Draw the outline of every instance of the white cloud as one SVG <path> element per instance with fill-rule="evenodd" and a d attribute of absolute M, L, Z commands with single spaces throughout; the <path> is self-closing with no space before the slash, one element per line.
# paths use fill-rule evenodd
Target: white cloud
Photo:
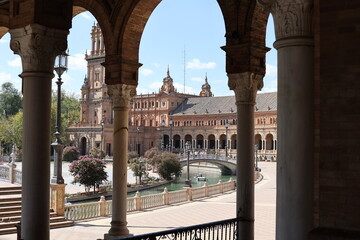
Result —
<path fill-rule="evenodd" d="M 11 74 L 4 72 L 0 72 L 0 85 L 6 82 L 11 82 L 14 86 L 16 88 L 20 91 L 21 89 L 21 80 L 18 76 L 18 78 L 13 78 L 11 75 Z"/>
<path fill-rule="evenodd" d="M 91 20 L 92 19 L 90 15 L 87 13 L 85 12 L 83 12 L 80 14 L 79 15 L 86 19 Z"/>
<path fill-rule="evenodd" d="M 159 68 L 161 65 L 159 63 L 155 62 L 153 63 L 152 63 L 155 67 Z"/>
<path fill-rule="evenodd" d="M 273 76 L 277 76 L 277 66 L 272 65 L 268 64 L 266 64 L 266 75 Z"/>
<path fill-rule="evenodd" d="M 0 72 L 0 82 L 1 84 L 7 82 L 11 81 L 11 74 L 3 72 Z"/>
<path fill-rule="evenodd" d="M 186 63 L 186 68 L 191 69 L 206 69 L 215 68 L 217 63 L 213 62 L 202 63 L 199 59 L 195 58 L 190 61 L 191 62 Z"/>
<path fill-rule="evenodd" d="M 4 44 L 9 42 L 9 39 L 0 39 L 0 43 Z"/>
<path fill-rule="evenodd" d="M 142 94 L 146 94 L 154 92 L 155 91 L 152 91 L 148 89 L 137 87 L 136 90 L 136 94 L 138 95 Z"/>
<path fill-rule="evenodd" d="M 153 90 L 158 91 L 161 87 L 163 83 L 161 82 L 153 82 L 149 85 L 150 89 L 155 89 Z"/>
<path fill-rule="evenodd" d="M 153 74 L 154 73 L 153 70 L 149 69 L 144 68 L 140 69 L 140 74 L 144 75 L 142 76 L 147 76 Z"/>
<path fill-rule="evenodd" d="M 10 61 L 8 61 L 8 65 L 12 67 L 20 67 L 21 65 L 21 59 L 20 57 L 16 57 L 16 58 Z"/>
<path fill-rule="evenodd" d="M 84 54 L 78 53 L 79 54 L 71 55 L 69 56 L 68 61 L 68 66 L 70 70 L 77 70 L 86 71 L 87 69 L 87 62 L 86 62 Z"/>
<path fill-rule="evenodd" d="M 185 93 L 190 94 L 197 94 L 195 95 L 199 94 L 200 90 L 198 89 L 196 90 L 191 87 L 187 86 L 185 86 Z M 174 87 L 176 88 L 178 92 L 183 93 L 184 89 L 184 85 L 183 84 L 175 83 L 174 82 Z"/>
<path fill-rule="evenodd" d="M 260 91 L 263 92 L 277 92 L 277 78 L 269 77 L 265 76 L 264 81 L 264 86 L 262 90 Z"/>
<path fill-rule="evenodd" d="M 205 82 L 205 80 L 203 78 L 199 77 L 194 77 L 190 79 L 197 82 Z"/>

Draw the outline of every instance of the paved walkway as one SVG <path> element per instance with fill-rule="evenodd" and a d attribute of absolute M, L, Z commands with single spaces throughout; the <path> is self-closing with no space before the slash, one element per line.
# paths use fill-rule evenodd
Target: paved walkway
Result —
<path fill-rule="evenodd" d="M 232 192 L 221 196 L 204 199 L 186 203 L 179 204 L 138 212 L 128 213 L 128 226 L 131 233 L 136 235 L 139 234 L 154 232 L 204 223 L 226 219 L 235 217 L 236 197 L 236 192 Z M 255 235 L 256 240 L 275 240 L 275 212 L 276 178 L 276 163 L 260 162 L 259 166 L 261 167 L 264 178 L 260 183 L 256 184 L 255 193 L 256 210 Z M 72 227 L 51 230 L 51 240 L 91 240 L 100 239 L 109 231 L 111 218 L 106 217 L 93 220 L 79 221 Z M 2 240 L 16 240 L 15 234 L 1 236 Z"/>

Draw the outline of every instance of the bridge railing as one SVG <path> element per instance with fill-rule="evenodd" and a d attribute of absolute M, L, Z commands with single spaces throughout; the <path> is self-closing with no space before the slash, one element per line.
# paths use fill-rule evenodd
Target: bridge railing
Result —
<path fill-rule="evenodd" d="M 227 156 L 224 154 L 214 154 L 200 153 L 194 154 L 196 153 L 191 153 L 189 157 L 190 160 L 201 159 L 215 160 L 228 161 L 235 161 L 237 160 L 229 156 L 225 157 Z M 187 160 L 187 154 L 183 154 L 181 153 L 179 154 L 180 160 Z"/>
<path fill-rule="evenodd" d="M 127 198 L 127 211 L 129 212 L 136 211 L 178 203 L 211 196 L 224 193 L 235 189 L 235 181 L 231 179 L 227 182 L 223 182 L 219 181 L 219 183 L 208 186 L 206 182 L 202 187 L 191 188 L 170 192 L 165 188 L 163 193 L 150 195 L 141 196 L 139 192 L 136 193 L 135 197 Z M 99 202 L 92 203 L 78 204 L 67 206 L 65 206 L 65 217 L 72 220 L 79 220 L 111 215 L 112 209 L 111 200 L 107 201 L 102 195 Z"/>

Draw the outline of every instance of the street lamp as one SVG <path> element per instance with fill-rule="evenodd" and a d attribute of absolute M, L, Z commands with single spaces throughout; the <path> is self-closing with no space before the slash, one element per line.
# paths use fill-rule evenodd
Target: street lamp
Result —
<path fill-rule="evenodd" d="M 169 148 L 169 152 L 172 152 L 172 140 L 173 142 L 172 137 L 172 131 L 173 121 L 171 120 L 169 121 L 170 129 L 170 137 Z"/>
<path fill-rule="evenodd" d="M 102 152 L 104 152 L 103 149 L 103 145 L 104 145 L 103 141 L 104 125 L 104 119 L 102 118 L 100 122 L 101 128 L 101 136 L 100 151 L 100 155 L 102 159 Z"/>
<path fill-rule="evenodd" d="M 163 119 L 161 124 L 162 130 L 162 134 L 161 147 L 161 151 L 163 151 L 165 142 L 164 141 L 164 131 L 165 123 Z"/>
<path fill-rule="evenodd" d="M 54 171 L 53 176 L 50 183 L 59 184 L 64 184 L 64 180 L 62 176 L 62 158 L 63 144 L 60 138 L 61 132 L 60 134 L 61 128 L 61 86 L 63 82 L 61 81 L 61 77 L 64 72 L 67 71 L 68 65 L 68 56 L 69 56 L 67 52 L 63 52 L 63 53 L 57 56 L 55 60 L 54 70 L 55 70 L 58 76 L 58 81 L 56 82 L 57 86 L 57 103 L 56 126 L 56 130 L 55 134 L 54 134 L 56 138 L 55 142 L 51 144 L 54 149 Z"/>
<path fill-rule="evenodd" d="M 138 158 L 140 155 L 139 151 L 140 153 L 139 145 L 139 127 L 137 126 L 136 130 L 137 130 L 136 145 L 136 152 Z"/>
<path fill-rule="evenodd" d="M 185 150 L 187 153 L 187 179 L 185 181 L 185 187 L 192 187 L 192 185 L 190 177 L 190 166 L 189 168 L 190 164 L 189 162 L 190 158 L 190 155 L 191 145 L 189 141 L 188 140 L 185 144 Z"/>
<path fill-rule="evenodd" d="M 258 165 L 258 157 L 257 153 L 259 146 L 258 144 L 255 144 L 255 165 L 256 163 L 255 167 L 255 171 L 258 171 L 259 170 Z"/>
<path fill-rule="evenodd" d="M 227 121 L 226 121 L 225 125 L 226 131 L 226 136 L 225 151 L 225 156 L 227 159 L 228 155 L 228 129 L 229 125 Z"/>

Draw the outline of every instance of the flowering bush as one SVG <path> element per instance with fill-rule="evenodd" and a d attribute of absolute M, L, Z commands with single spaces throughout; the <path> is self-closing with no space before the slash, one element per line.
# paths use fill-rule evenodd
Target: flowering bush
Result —
<path fill-rule="evenodd" d="M 105 170 L 105 162 L 102 160 L 94 158 L 91 158 L 87 156 L 80 156 L 80 160 L 74 161 L 69 165 L 69 170 L 74 179 L 72 183 L 78 183 L 85 186 L 85 190 L 88 191 L 92 187 L 94 187 L 94 191 L 95 193 L 96 186 L 101 184 L 103 181 L 107 181 L 108 176 Z"/>

